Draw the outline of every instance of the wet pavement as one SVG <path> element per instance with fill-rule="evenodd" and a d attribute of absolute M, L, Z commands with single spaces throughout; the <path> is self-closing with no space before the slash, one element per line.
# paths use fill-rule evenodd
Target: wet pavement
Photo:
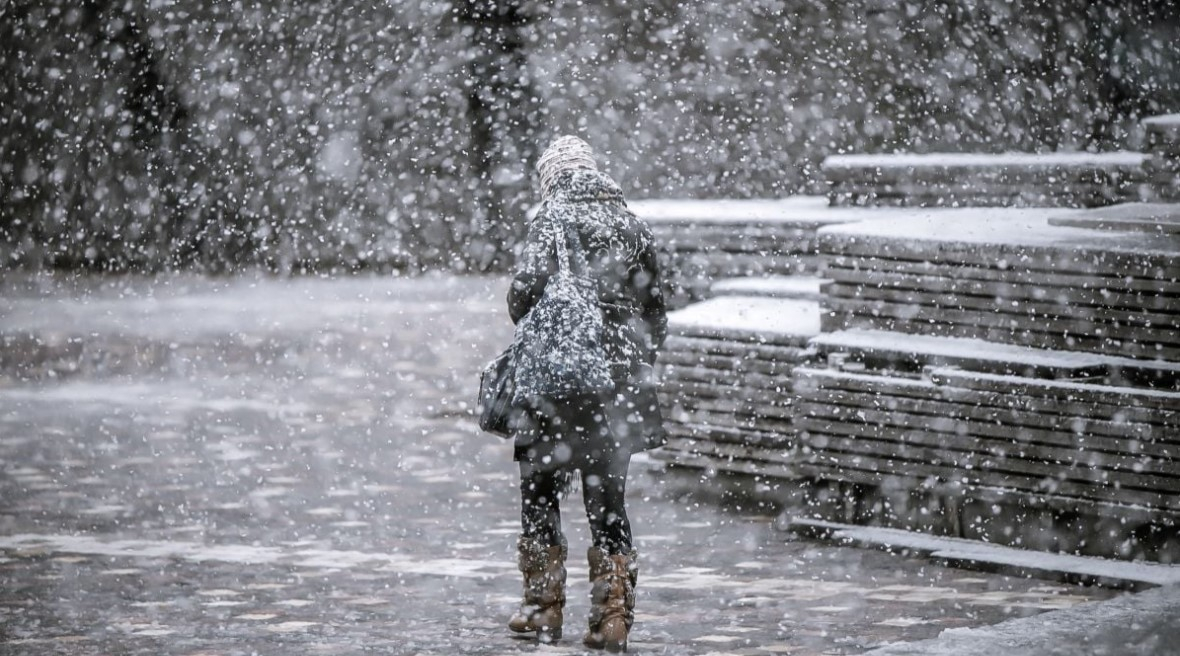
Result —
<path fill-rule="evenodd" d="M 513 554 L 519 505 L 510 445 L 477 431 L 470 408 L 479 369 L 510 337 L 501 279 L 451 277 L 306 279 L 168 277 L 163 279 L 18 277 L 8 274 L 0 286 L 0 654 L 421 654 L 583 653 L 579 640 L 589 605 L 584 556 L 589 534 L 576 497 L 565 512 L 571 555 L 566 639 L 550 647 L 512 638 L 504 627 L 521 591 Z M 658 654 L 852 654 L 888 643 L 928 639 L 948 628 L 975 627 L 1116 595 L 1109 591 L 957 570 L 877 552 L 795 540 L 773 528 L 771 509 L 720 507 L 667 494 L 660 465 L 642 456 L 632 469 L 629 507 L 642 560 L 632 652 Z"/>

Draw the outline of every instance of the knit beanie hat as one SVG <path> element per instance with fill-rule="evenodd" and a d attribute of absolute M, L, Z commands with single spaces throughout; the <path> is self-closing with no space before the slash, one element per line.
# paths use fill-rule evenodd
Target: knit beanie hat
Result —
<path fill-rule="evenodd" d="M 551 193 L 553 184 L 558 175 L 565 170 L 580 168 L 597 171 L 597 166 L 590 145 L 578 137 L 566 135 L 558 138 L 548 147 L 538 160 L 537 167 L 540 177 L 541 190 L 543 198 L 548 198 Z"/>

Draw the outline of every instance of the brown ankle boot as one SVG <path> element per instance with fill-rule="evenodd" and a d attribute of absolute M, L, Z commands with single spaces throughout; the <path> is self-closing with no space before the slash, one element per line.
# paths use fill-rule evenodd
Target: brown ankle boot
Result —
<path fill-rule="evenodd" d="M 542 642 L 552 642 L 562 637 L 563 609 L 566 601 L 565 592 L 566 575 L 565 562 L 567 554 L 567 545 L 547 546 L 535 540 L 522 537 L 518 543 L 518 566 L 524 577 L 524 595 L 519 611 L 510 619 L 508 627 L 514 632 L 522 633 L 536 632 L 537 639 Z"/>
<path fill-rule="evenodd" d="M 592 547 L 588 552 L 590 579 L 592 586 L 592 605 L 588 631 L 583 641 L 587 647 L 615 652 L 626 652 L 629 631 L 634 620 L 635 589 L 638 573 L 637 552 L 633 548 L 630 553 L 613 555 L 598 547 Z"/>

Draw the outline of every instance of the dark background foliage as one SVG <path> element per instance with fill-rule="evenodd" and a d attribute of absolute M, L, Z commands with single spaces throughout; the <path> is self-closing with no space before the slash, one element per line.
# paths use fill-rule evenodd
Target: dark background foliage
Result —
<path fill-rule="evenodd" d="M 507 263 L 531 196 L 530 173 L 537 147 L 555 133 L 576 132 L 594 143 L 630 197 L 768 197 L 823 191 L 817 164 L 835 152 L 1133 149 L 1140 145 L 1139 117 L 1180 110 L 1180 10 L 1166 0 L 1080 1 L 991 0 L 644 2 L 347 1 L 245 0 L 14 0 L 0 8 L 0 266 L 124 269 L 271 267 L 278 270 L 376 268 L 500 268 Z"/>

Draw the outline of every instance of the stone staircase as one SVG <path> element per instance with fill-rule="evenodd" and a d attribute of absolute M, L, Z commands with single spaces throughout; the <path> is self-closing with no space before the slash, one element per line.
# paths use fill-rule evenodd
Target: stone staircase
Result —
<path fill-rule="evenodd" d="M 721 496 L 731 491 L 772 502 L 794 516 L 901 528 L 1044 550 L 1172 562 L 1180 560 L 1180 274 L 1180 241 L 1174 192 L 1171 143 L 1157 134 L 1149 140 L 1156 152 L 1144 156 L 1136 202 L 1091 209 L 1060 207 L 921 208 L 816 206 L 813 199 L 780 202 L 773 223 L 762 219 L 758 227 L 814 231 L 769 257 L 806 256 L 807 266 L 740 270 L 695 264 L 694 278 L 680 285 L 686 299 L 707 299 L 670 314 L 670 337 L 661 364 L 672 441 L 656 456 L 690 477 L 690 485 Z M 685 254 L 689 234 L 712 236 L 695 247 L 692 258 L 718 253 L 722 225 L 744 234 L 745 224 L 732 214 L 699 232 L 671 225 L 691 220 L 683 207 L 664 227 L 681 238 L 671 250 Z M 708 282 L 706 270 L 753 276 Z M 1157 132 L 1180 136 L 1166 120 Z"/>

